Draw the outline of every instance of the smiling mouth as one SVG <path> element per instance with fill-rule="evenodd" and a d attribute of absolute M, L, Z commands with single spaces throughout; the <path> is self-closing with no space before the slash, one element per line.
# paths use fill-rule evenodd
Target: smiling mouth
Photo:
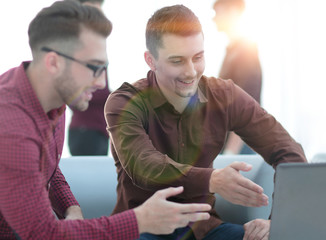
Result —
<path fill-rule="evenodd" d="M 181 80 L 177 80 L 180 82 L 184 84 L 189 85 L 193 84 L 195 81 L 196 80 L 187 81 Z"/>

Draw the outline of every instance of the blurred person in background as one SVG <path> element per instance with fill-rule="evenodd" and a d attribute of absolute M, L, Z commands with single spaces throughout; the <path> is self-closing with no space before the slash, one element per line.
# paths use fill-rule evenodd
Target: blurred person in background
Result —
<path fill-rule="evenodd" d="M 255 99 L 260 104 L 262 81 L 262 72 L 256 44 L 240 32 L 240 28 L 241 18 L 245 9 L 245 0 L 217 0 L 213 6 L 215 13 L 214 21 L 217 27 L 218 31 L 225 33 L 229 41 L 226 51 L 222 66 L 220 70 L 219 77 L 223 79 L 230 79 Z M 240 137 L 233 132 L 230 132 L 227 138 L 227 142 L 223 151 L 224 154 L 253 154 L 255 153 L 248 145 L 244 143 Z"/>

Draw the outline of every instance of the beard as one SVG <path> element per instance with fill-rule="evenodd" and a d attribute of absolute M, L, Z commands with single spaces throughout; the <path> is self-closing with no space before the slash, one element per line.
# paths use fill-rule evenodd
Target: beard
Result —
<path fill-rule="evenodd" d="M 76 110 L 83 111 L 87 110 L 89 104 L 87 100 L 83 100 L 82 95 L 84 91 L 84 88 L 77 88 L 78 84 L 77 83 L 68 70 L 65 70 L 62 75 L 58 77 L 55 81 L 56 81 L 55 87 L 58 94 L 62 101 L 71 108 Z"/>

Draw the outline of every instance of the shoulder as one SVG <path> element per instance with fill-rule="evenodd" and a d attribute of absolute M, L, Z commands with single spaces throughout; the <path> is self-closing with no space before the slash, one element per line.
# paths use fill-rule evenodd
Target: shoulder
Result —
<path fill-rule="evenodd" d="M 216 96 L 228 94 L 234 89 L 234 82 L 230 79 L 225 79 L 213 77 L 202 76 L 201 81 L 200 79 L 199 87 L 201 90 L 202 91 L 207 94 L 218 95 Z"/>
<path fill-rule="evenodd" d="M 32 136 L 37 135 L 36 131 L 37 127 L 37 122 L 34 118 L 32 113 L 26 107 L 25 109 L 23 104 L 19 104 L 19 102 L 11 102 L 5 103 L 0 100 L 0 110 L 2 114 L 0 114 L 0 124 L 1 126 L 0 131 L 3 135 L 3 133 L 7 133 L 11 135 L 13 134 L 24 135 L 31 137 Z"/>
<path fill-rule="evenodd" d="M 146 97 L 146 90 L 148 89 L 149 85 L 149 84 L 146 78 L 139 80 L 138 81 L 131 84 L 132 83 L 125 82 L 116 90 L 111 93 L 109 97 L 109 100 L 111 100 L 115 98 L 126 98 L 128 99 L 138 97 Z"/>
<path fill-rule="evenodd" d="M 230 79 L 224 79 L 212 77 L 207 77 L 203 76 L 200 82 L 199 87 L 208 100 L 209 104 L 224 106 L 231 106 L 236 104 L 240 105 L 245 102 L 252 101 L 252 97 L 251 97 L 242 89 L 238 86 Z"/>
<path fill-rule="evenodd" d="M 131 107 L 138 106 L 136 107 L 142 108 L 146 105 L 144 101 L 148 96 L 149 83 L 147 79 L 145 77 L 144 79 L 138 80 L 138 81 L 131 84 L 126 82 L 122 84 L 119 88 L 111 93 L 106 102 L 105 107 L 105 111 L 108 112 L 114 112 L 128 109 Z"/>

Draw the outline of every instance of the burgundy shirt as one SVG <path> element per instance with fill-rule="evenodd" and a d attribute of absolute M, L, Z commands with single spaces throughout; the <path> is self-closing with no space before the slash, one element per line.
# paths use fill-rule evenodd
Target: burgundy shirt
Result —
<path fill-rule="evenodd" d="M 56 212 L 59 218 L 63 218 L 66 209 L 70 206 L 78 204 L 58 166 L 63 147 L 65 124 L 65 106 L 52 110 L 46 115 L 26 75 L 25 70 L 29 63 L 25 62 L 18 67 L 10 70 L 0 76 L 0 201 L 0 239 L 15 239 L 13 230 L 23 239 L 134 239 L 138 237 L 138 227 L 135 215 L 133 210 L 114 216 L 88 220 L 57 220 L 53 214 L 52 209 Z"/>
<path fill-rule="evenodd" d="M 117 188 L 118 200 L 114 213 L 133 208 L 141 204 L 157 190 L 170 186 L 184 186 L 184 193 L 170 199 L 180 203 L 205 202 L 214 205 L 215 199 L 214 195 L 209 192 L 209 181 L 212 171 L 212 164 L 222 148 L 228 131 L 235 131 L 249 145 L 257 152 L 262 155 L 266 162 L 275 167 L 280 162 L 303 162 L 307 160 L 300 145 L 293 140 L 282 126 L 251 97 L 231 81 L 213 78 L 202 77 L 199 83 L 199 88 L 196 95 L 192 97 L 188 105 L 182 114 L 178 113 L 162 94 L 157 84 L 154 72 L 149 71 L 147 78 L 140 80 L 133 84 L 124 83 L 121 87 L 110 95 L 105 106 L 105 114 L 112 143 L 112 152 L 117 167 L 118 177 L 118 184 Z M 208 231 L 219 225 L 222 221 L 213 208 L 210 220 L 195 223 L 191 225 L 197 239 L 202 239 Z"/>

